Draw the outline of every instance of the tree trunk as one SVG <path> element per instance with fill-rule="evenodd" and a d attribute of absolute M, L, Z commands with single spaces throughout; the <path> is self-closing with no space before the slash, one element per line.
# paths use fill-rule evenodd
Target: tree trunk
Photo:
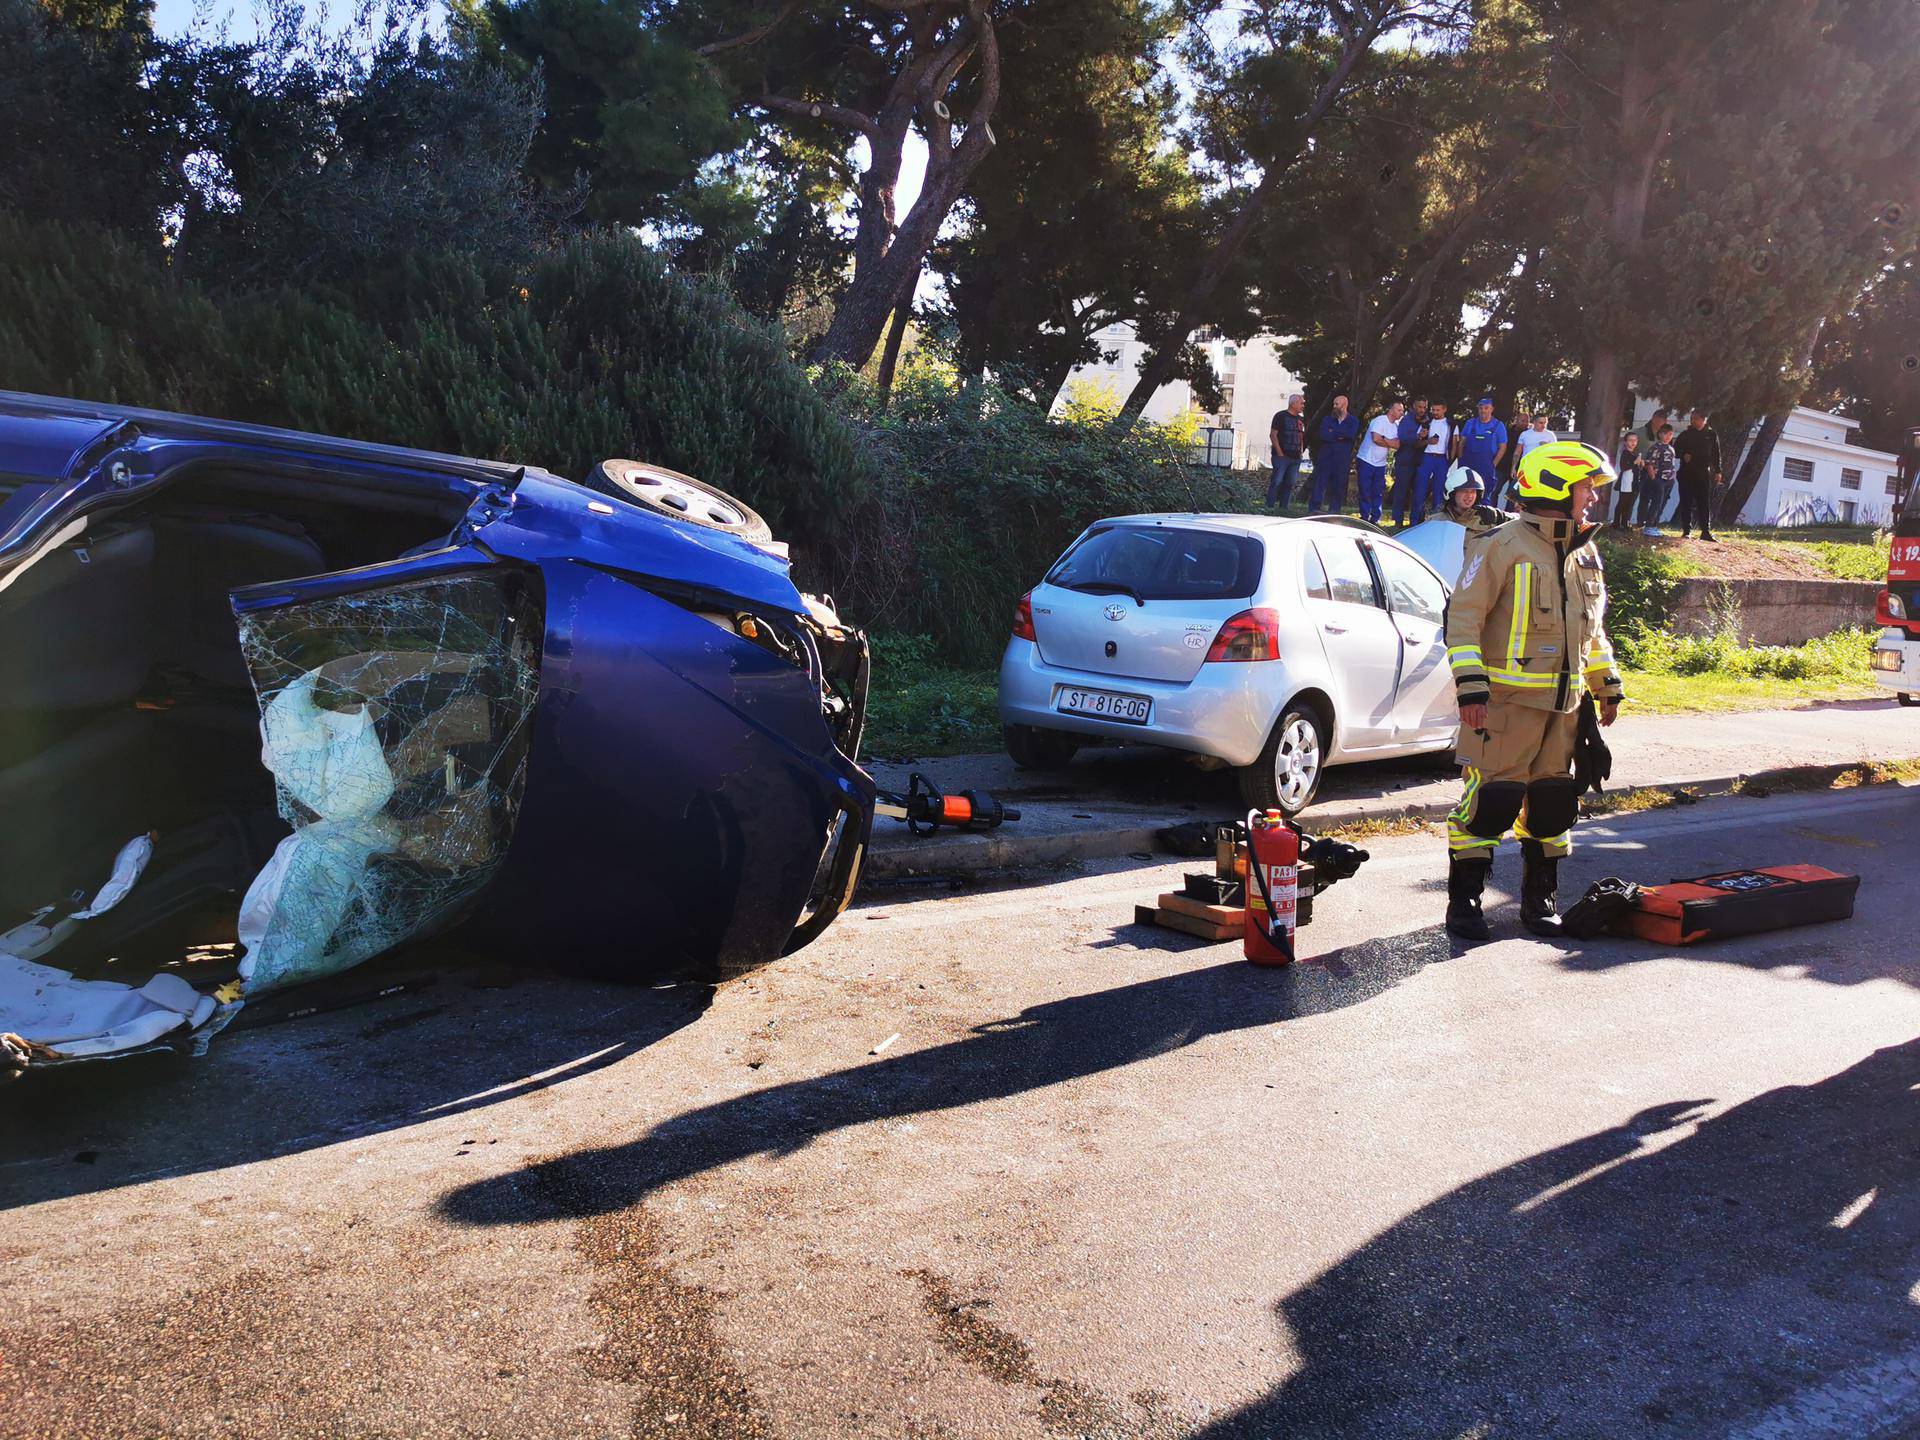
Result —
<path fill-rule="evenodd" d="M 1769 463 L 1791 408 L 1791 403 L 1778 413 L 1767 417 L 1744 455 L 1734 476 L 1721 495 L 1716 511 L 1716 519 L 1723 525 L 1733 524 L 1756 488 Z M 1804 374 L 1810 366 L 1825 324 L 1824 317 L 1810 329 L 1797 358 L 1797 369 Z M 1800 398 L 1796 393 L 1794 404 Z"/>
<path fill-rule="evenodd" d="M 1663 76 L 1647 66 L 1632 65 L 1620 76 L 1618 137 L 1594 135 L 1595 145 L 1605 147 L 1617 139 L 1619 152 L 1615 163 L 1606 219 L 1609 255 L 1630 259 L 1642 249 L 1654 176 L 1669 135 L 1672 102 L 1659 99 Z M 1607 325 L 1597 327 L 1586 361 L 1587 391 L 1581 417 L 1581 436 L 1587 441 L 1607 451 L 1616 445 L 1626 389 L 1624 368 L 1617 340 Z"/>
<path fill-rule="evenodd" d="M 1749 446 L 1736 474 L 1722 495 L 1718 506 L 1717 521 L 1723 525 L 1732 524 L 1752 494 L 1767 466 L 1785 425 L 1787 414 L 1769 415 L 1762 423 L 1759 432 Z"/>
<path fill-rule="evenodd" d="M 969 0 L 966 24 L 932 53 L 924 53 L 900 72 L 878 117 L 851 116 L 851 122 L 867 135 L 879 181 L 870 206 L 866 181 L 856 230 L 853 277 L 837 301 L 829 328 L 812 349 L 814 362 L 863 366 L 879 343 L 898 295 L 919 273 L 941 227 L 973 173 L 995 145 L 991 124 L 1001 89 L 997 39 L 987 0 Z M 921 191 L 909 213 L 895 227 L 892 203 L 906 134 L 917 115 L 927 143 L 928 159 Z M 976 54 L 979 76 L 964 134 L 954 143 L 954 120 L 943 101 Z M 804 107 L 803 102 L 762 100 L 763 105 L 788 113 Z M 923 50 L 933 42 L 930 28 L 916 38 Z"/>
<path fill-rule="evenodd" d="M 880 404 L 883 410 L 889 401 L 905 333 L 911 318 L 913 305 L 912 294 L 901 298 L 895 308 L 891 325 L 888 330 L 884 352 L 877 379 L 877 388 Z"/>

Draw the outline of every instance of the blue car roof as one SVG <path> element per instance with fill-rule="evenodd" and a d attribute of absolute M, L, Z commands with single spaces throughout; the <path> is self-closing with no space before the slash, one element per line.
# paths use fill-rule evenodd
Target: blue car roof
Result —
<path fill-rule="evenodd" d="M 436 471 L 483 483 L 511 482 L 530 467 L 259 425 L 73 399 L 0 391 L 0 473 L 19 479 L 53 481 L 67 477 L 82 457 L 110 432 L 131 421 L 145 435 L 282 447 L 371 464 L 401 465 L 411 469 Z"/>

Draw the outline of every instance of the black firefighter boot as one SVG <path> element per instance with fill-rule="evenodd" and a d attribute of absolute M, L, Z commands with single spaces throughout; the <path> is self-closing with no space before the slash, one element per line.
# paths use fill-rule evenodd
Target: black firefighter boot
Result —
<path fill-rule="evenodd" d="M 1521 918 L 1523 926 L 1533 934 L 1547 938 L 1558 938 L 1565 932 L 1556 905 L 1558 857 L 1548 856 L 1539 840 L 1527 839 L 1521 842 L 1524 864 L 1521 900 Z"/>
<path fill-rule="evenodd" d="M 1482 894 L 1492 866 L 1492 856 L 1483 854 L 1463 857 L 1458 855 L 1450 856 L 1448 879 L 1448 904 L 1444 924 L 1448 932 L 1459 939 L 1474 942 L 1491 940 L 1491 932 L 1482 910 Z"/>

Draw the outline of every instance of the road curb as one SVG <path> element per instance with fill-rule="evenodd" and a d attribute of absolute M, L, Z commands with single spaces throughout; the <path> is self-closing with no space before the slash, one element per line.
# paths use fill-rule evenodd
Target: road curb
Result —
<path fill-rule="evenodd" d="M 984 835 L 939 836 L 919 844 L 890 844 L 872 849 L 863 869 L 873 879 L 926 879 L 1008 874 L 1083 861 L 1152 852 L 1157 858 L 1179 858 L 1160 848 L 1155 832 L 1164 827 L 1209 818 L 1186 811 L 1173 811 L 1143 822 L 1138 815 L 1127 815 L 1128 825 L 1114 826 L 1091 820 L 1085 828 L 1066 833 L 1026 836 L 1007 830 Z M 1864 770 L 1869 777 L 1862 784 L 1886 783 L 1870 778 L 1875 767 L 1904 762 L 1863 759 L 1849 762 L 1812 764 L 1707 778 L 1613 786 L 1608 795 L 1615 796 L 1652 791 L 1667 795 L 1686 794 L 1701 800 L 1735 794 L 1753 795 L 1826 789 L 1851 772 Z M 1346 801 L 1310 809 L 1303 820 L 1310 832 L 1320 833 L 1368 822 L 1398 823 L 1442 821 L 1457 802 L 1449 799 L 1390 807 L 1379 801 Z M 1606 819 L 1605 810 L 1582 818 Z M 1920 762 L 1919 753 L 1903 763 Z"/>

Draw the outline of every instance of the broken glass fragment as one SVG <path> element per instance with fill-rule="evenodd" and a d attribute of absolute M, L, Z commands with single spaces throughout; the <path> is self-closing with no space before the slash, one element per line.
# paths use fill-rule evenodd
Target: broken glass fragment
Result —
<path fill-rule="evenodd" d="M 294 828 L 249 888 L 239 915 L 242 990 L 249 996 L 337 972 L 448 924 L 480 892 L 505 854 L 521 799 L 537 683 L 537 629 L 530 603 L 513 579 L 486 574 L 432 580 L 243 615 L 240 641 L 262 712 L 263 762 L 275 776 L 281 816 Z"/>

